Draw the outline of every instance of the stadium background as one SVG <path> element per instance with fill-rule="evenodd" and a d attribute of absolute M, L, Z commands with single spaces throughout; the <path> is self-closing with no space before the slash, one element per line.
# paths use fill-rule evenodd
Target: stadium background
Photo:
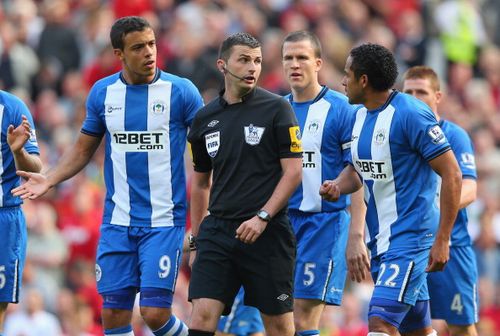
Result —
<path fill-rule="evenodd" d="M 320 38 L 323 46 L 323 68 L 320 74 L 321 82 L 343 92 L 340 82 L 345 59 L 352 46 L 367 41 L 379 43 L 394 51 L 402 74 L 408 66 L 426 64 L 435 68 L 442 79 L 446 96 L 440 107 L 441 115 L 465 128 L 474 140 L 478 173 L 478 200 L 469 207 L 470 228 L 478 258 L 480 277 L 480 313 L 479 334 L 483 336 L 500 335 L 500 0 L 272 0 L 194 0 L 188 1 L 156 0 L 0 0 L 0 87 L 23 98 L 34 115 L 43 162 L 46 168 L 52 166 L 77 136 L 85 113 L 85 99 L 89 89 L 95 81 L 120 69 L 109 44 L 109 29 L 116 18 L 127 15 L 142 15 L 152 23 L 157 33 L 158 63 L 162 69 L 191 79 L 202 93 L 206 102 L 216 95 L 223 81 L 215 67 L 218 46 L 227 35 L 239 31 L 248 31 L 263 43 L 263 69 L 259 85 L 281 95 L 289 91 L 281 67 L 280 50 L 282 39 L 288 31 L 311 28 Z M 24 206 L 29 227 L 28 257 L 23 281 L 24 289 L 20 305 L 10 305 L 6 321 L 6 336 L 20 336 L 8 332 L 9 325 L 31 326 L 21 335 L 34 335 L 38 325 L 47 325 L 62 329 L 61 336 L 102 335 L 99 319 L 100 299 L 95 289 L 94 260 L 102 209 L 103 187 L 101 171 L 103 157 L 101 148 L 85 171 L 52 191 L 41 200 L 26 202 Z M 327 309 L 322 320 L 322 336 L 366 335 L 366 308 L 371 292 L 371 282 L 360 284 L 349 283 L 342 307 Z M 178 281 L 174 312 L 186 321 L 191 309 L 186 300 L 189 271 L 185 265 Z M 135 313 L 134 328 L 136 336 L 151 335 Z"/>

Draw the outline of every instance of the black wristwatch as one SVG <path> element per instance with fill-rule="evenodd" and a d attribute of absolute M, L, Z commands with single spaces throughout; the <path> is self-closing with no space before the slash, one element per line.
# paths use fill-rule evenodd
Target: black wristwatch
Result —
<path fill-rule="evenodd" d="M 195 251 L 197 250 L 196 237 L 192 234 L 191 233 L 188 237 L 189 249 L 191 251 Z"/>
<path fill-rule="evenodd" d="M 256 213 L 256 215 L 257 217 L 266 222 L 270 222 L 271 221 L 271 217 L 268 212 L 262 209 Z"/>

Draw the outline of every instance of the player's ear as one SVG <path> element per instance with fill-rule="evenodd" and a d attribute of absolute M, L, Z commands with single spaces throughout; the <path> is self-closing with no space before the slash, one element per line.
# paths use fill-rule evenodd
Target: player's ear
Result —
<path fill-rule="evenodd" d="M 120 61 L 123 61 L 123 52 L 122 50 L 118 48 L 114 48 L 113 51 L 114 55 L 120 59 Z"/>
<path fill-rule="evenodd" d="M 316 58 L 316 72 L 320 72 L 319 71 L 321 68 L 323 63 L 321 58 Z"/>
<path fill-rule="evenodd" d="M 359 80 L 363 88 L 366 88 L 368 85 L 368 76 L 366 74 L 362 74 L 364 75 L 361 75 Z"/>
<path fill-rule="evenodd" d="M 436 94 L 436 103 L 439 104 L 443 96 L 443 95 L 441 91 L 437 91 Z"/>
<path fill-rule="evenodd" d="M 225 73 L 226 65 L 224 60 L 220 59 L 218 59 L 216 63 L 217 67 L 220 72 Z"/>

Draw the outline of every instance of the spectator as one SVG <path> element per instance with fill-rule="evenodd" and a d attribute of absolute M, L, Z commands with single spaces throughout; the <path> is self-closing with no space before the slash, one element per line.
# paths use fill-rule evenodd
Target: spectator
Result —
<path fill-rule="evenodd" d="M 42 295 L 38 290 L 32 288 L 26 291 L 24 301 L 23 308 L 15 312 L 8 316 L 5 322 L 4 336 L 16 336 L 20 335 L 27 336 L 35 336 L 42 335 L 63 336 L 60 324 L 56 316 L 46 311 Z"/>
<path fill-rule="evenodd" d="M 28 222 L 29 233 L 28 238 L 27 258 L 30 260 L 36 281 L 34 285 L 39 289 L 45 303 L 46 309 L 51 312 L 54 312 L 56 307 L 56 300 L 59 291 L 62 287 L 64 283 L 64 264 L 68 256 L 68 249 L 67 244 L 60 231 L 56 228 L 57 216 L 55 209 L 50 205 L 39 201 L 31 210 L 36 212 L 30 216 L 32 221 Z"/>

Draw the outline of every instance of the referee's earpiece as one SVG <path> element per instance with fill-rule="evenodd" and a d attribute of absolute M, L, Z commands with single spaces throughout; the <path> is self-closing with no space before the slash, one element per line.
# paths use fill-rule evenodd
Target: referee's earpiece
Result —
<path fill-rule="evenodd" d="M 235 78 L 240 80 L 244 80 L 246 78 L 238 76 L 234 74 L 229 70 L 227 68 L 225 63 L 222 67 L 221 71 L 224 75 L 228 74 Z"/>

